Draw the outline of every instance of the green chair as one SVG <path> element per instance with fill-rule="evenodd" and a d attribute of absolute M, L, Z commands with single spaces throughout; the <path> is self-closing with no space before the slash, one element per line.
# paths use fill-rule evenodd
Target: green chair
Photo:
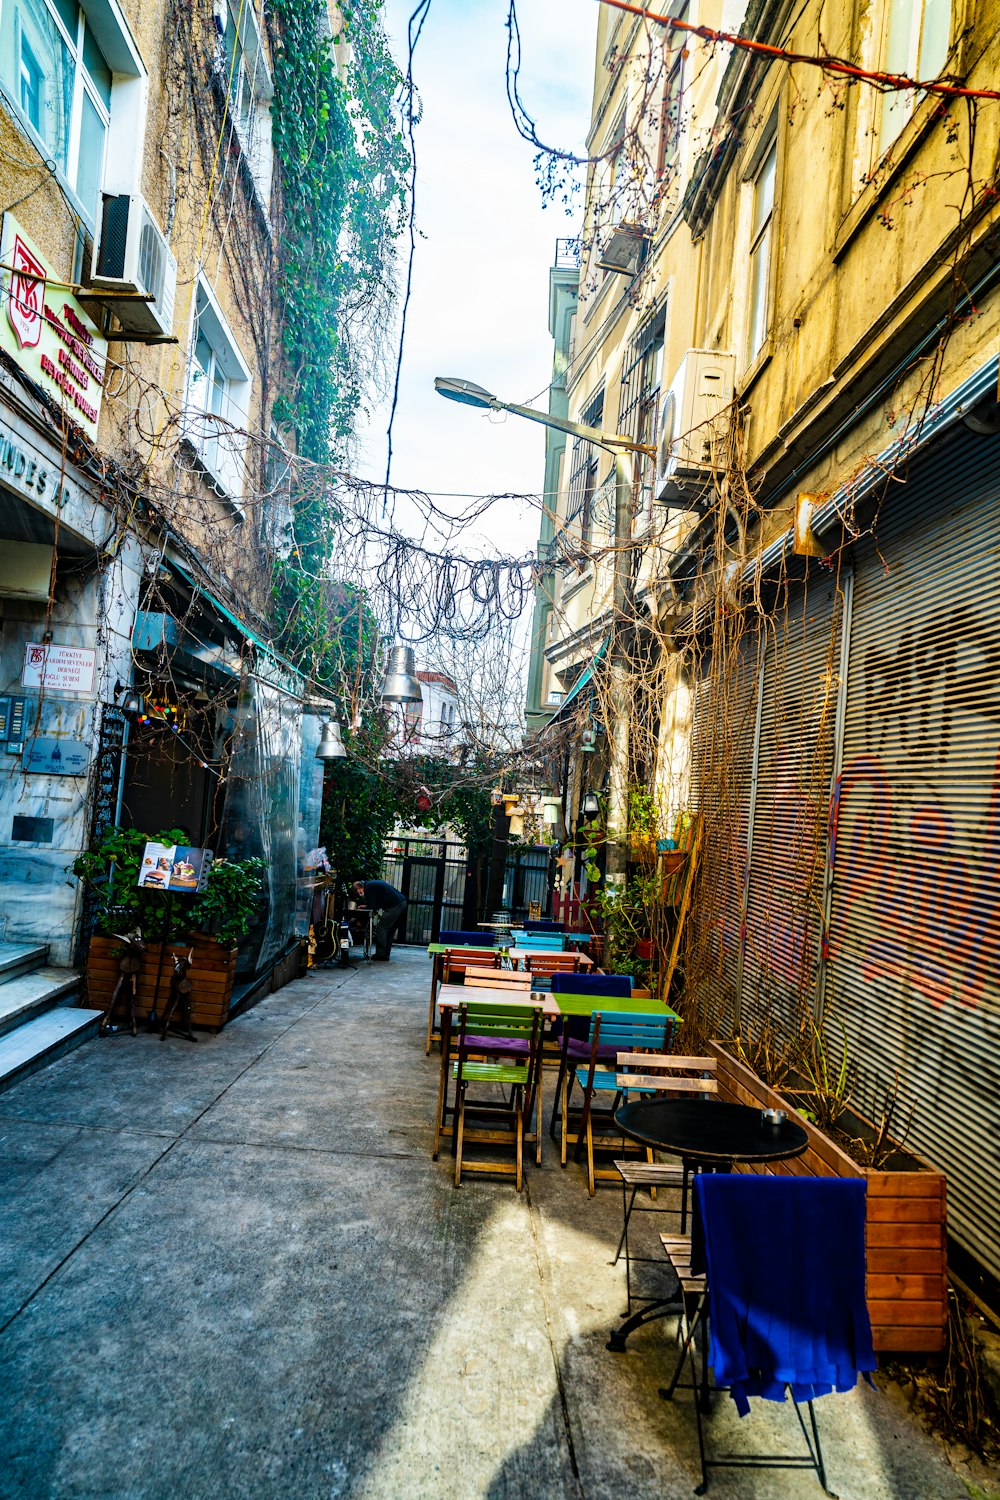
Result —
<path fill-rule="evenodd" d="M 454 1186 L 459 1187 L 463 1170 L 498 1175 L 514 1175 L 518 1192 L 522 1189 L 525 1122 L 531 1120 L 538 1092 L 543 1021 L 541 1004 L 513 1005 L 471 1002 L 460 1005 L 457 1055 L 453 1068 L 456 1122 L 452 1137 L 452 1149 L 455 1160 Z M 465 1144 L 469 1142 L 514 1146 L 515 1163 L 464 1157 Z M 498 1056 L 483 1058 L 495 1045 Z M 440 1127 L 440 1118 L 434 1146 L 437 1155 Z M 481 1120 L 479 1126 L 466 1121 Z"/>

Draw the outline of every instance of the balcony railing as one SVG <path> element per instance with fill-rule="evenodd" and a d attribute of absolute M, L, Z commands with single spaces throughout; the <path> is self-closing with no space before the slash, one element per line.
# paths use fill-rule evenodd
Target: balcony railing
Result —
<path fill-rule="evenodd" d="M 581 259 L 581 236 L 557 238 L 554 265 L 555 269 L 570 268 L 579 268 Z"/>

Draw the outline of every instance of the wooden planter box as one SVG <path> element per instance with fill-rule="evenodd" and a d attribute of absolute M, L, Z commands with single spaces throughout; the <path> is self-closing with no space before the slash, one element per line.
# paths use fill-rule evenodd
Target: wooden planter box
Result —
<path fill-rule="evenodd" d="M 227 1021 L 235 977 L 237 950 L 223 948 L 213 938 L 199 937 L 189 942 L 168 942 L 163 952 L 156 1006 L 158 1017 L 162 1018 L 169 1004 L 174 953 L 185 954 L 193 948 L 194 958 L 189 974 L 192 984 L 192 1017 L 194 1026 L 218 1031 Z M 95 1009 L 106 1009 L 120 976 L 119 959 L 122 944 L 118 938 L 94 935 L 90 943 L 86 968 L 88 1003 Z M 151 1014 L 162 947 L 156 942 L 147 947 L 139 976 L 137 1016 L 143 1020 Z M 117 1022 L 127 1015 L 127 1003 L 120 999 L 116 1017 Z M 179 1023 L 180 1007 L 174 1012 L 174 1024 Z"/>
<path fill-rule="evenodd" d="M 946 1176 L 908 1150 L 904 1153 L 913 1170 L 872 1170 L 861 1167 L 816 1126 L 796 1113 L 795 1122 L 804 1128 L 810 1140 L 804 1155 L 766 1168 L 759 1166 L 746 1169 L 793 1175 L 864 1177 L 867 1183 L 867 1294 L 875 1352 L 940 1353 L 946 1348 L 948 1313 L 946 1230 Z M 783 1095 L 765 1084 L 719 1042 L 710 1042 L 709 1051 L 718 1058 L 719 1098 L 761 1108 L 781 1108 L 793 1114 L 793 1106 Z"/>

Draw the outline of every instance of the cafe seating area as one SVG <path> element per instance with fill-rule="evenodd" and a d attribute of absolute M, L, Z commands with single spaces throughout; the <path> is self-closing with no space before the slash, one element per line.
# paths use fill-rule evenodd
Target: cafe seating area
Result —
<path fill-rule="evenodd" d="M 717 1059 L 672 1052 L 682 1018 L 658 996 L 634 987 L 630 976 L 603 973 L 572 935 L 552 925 L 500 926 L 494 944 L 471 932 L 446 933 L 429 947 L 430 993 L 426 1048 L 440 1048 L 433 1158 L 448 1157 L 456 1190 L 471 1173 L 506 1179 L 520 1193 L 531 1171 L 554 1169 L 542 1152 L 546 1133 L 558 1149 L 558 1163 L 591 1199 L 605 1183 L 621 1195 L 621 1234 L 610 1266 L 622 1268 L 624 1312 L 608 1333 L 609 1357 L 626 1352 L 631 1335 L 663 1319 L 676 1329 L 681 1348 L 660 1395 L 671 1402 L 687 1381 L 696 1420 L 703 1494 L 715 1469 L 748 1464 L 708 1453 L 702 1417 L 714 1389 L 730 1389 L 742 1412 L 745 1391 L 779 1400 L 788 1387 L 807 1451 L 787 1457 L 762 1454 L 748 1466 L 808 1468 L 825 1491 L 826 1477 L 812 1400 L 831 1389 L 847 1389 L 874 1364 L 865 1294 L 864 1201 L 839 1238 L 845 1267 L 837 1295 L 828 1301 L 811 1294 L 807 1277 L 786 1247 L 787 1285 L 741 1284 L 742 1313 L 725 1312 L 729 1275 L 740 1256 L 720 1248 L 723 1233 L 725 1195 L 730 1181 L 749 1225 L 759 1196 L 763 1225 L 795 1222 L 796 1255 L 807 1262 L 812 1238 L 807 1222 L 794 1219 L 796 1195 L 817 1178 L 759 1175 L 759 1168 L 800 1155 L 808 1143 L 802 1126 L 743 1104 L 718 1099 Z M 738 1326 L 755 1330 L 760 1319 L 795 1325 L 800 1359 L 763 1372 L 760 1335 L 751 1374 L 740 1373 Z M 838 1349 L 835 1366 L 822 1366 L 813 1346 Z M 719 1351 L 719 1327 L 731 1341 L 725 1366 Z M 856 1194 L 860 1184 L 830 1180 Z M 757 1248 L 758 1271 L 767 1257 Z"/>

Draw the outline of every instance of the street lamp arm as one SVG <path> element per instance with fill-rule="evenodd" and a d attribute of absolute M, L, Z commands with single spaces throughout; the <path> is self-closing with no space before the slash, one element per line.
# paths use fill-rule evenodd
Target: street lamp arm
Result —
<path fill-rule="evenodd" d="M 613 451 L 638 453 L 648 457 L 656 457 L 656 449 L 651 445 L 639 443 L 620 435 L 610 434 L 598 429 L 525 406 L 501 401 L 495 398 L 492 405 L 494 409 L 506 411 L 561 431 Z"/>

